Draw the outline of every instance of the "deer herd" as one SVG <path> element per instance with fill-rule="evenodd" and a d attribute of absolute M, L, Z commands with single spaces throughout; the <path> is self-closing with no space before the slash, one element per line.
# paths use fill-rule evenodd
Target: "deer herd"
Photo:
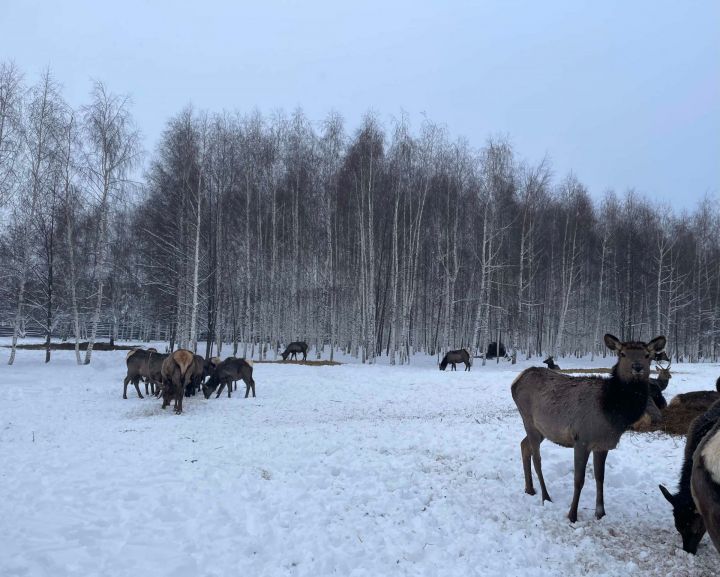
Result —
<path fill-rule="evenodd" d="M 682 539 L 683 550 L 694 554 L 706 531 L 720 553 L 720 378 L 716 384 L 717 391 L 700 391 L 678 395 L 668 404 L 663 395 L 671 379 L 669 359 L 665 352 L 666 338 L 660 335 L 647 343 L 635 341 L 623 342 L 607 333 L 603 342 L 618 358 L 608 377 L 587 375 L 575 376 L 563 373 L 552 357 L 543 360 L 547 368 L 534 367 L 523 370 L 511 384 L 511 394 L 519 412 L 526 434 L 520 444 L 526 494 L 536 495 L 532 472 L 533 467 L 539 484 L 542 502 L 551 501 L 543 475 L 540 445 L 546 439 L 574 451 L 574 493 L 567 517 L 572 524 L 578 520 L 578 508 L 589 458 L 592 453 L 596 491 L 595 518 L 605 517 L 604 488 L 605 467 L 609 451 L 615 449 L 624 433 L 632 429 L 638 430 L 660 421 L 674 410 L 682 410 L 695 418 L 688 423 L 684 459 L 677 493 L 673 494 L 661 484 L 660 491 L 673 507 L 675 526 Z M 200 387 L 207 400 L 214 391 L 218 398 L 226 386 L 229 398 L 239 379 L 246 384 L 245 398 L 256 395 L 252 361 L 233 357 L 222 360 L 216 357 L 205 359 L 184 348 L 165 355 L 153 349 L 136 349 L 127 354 L 127 375 L 124 381 L 123 398 L 127 398 L 127 385 L 132 383 L 141 399 L 140 380 L 144 381 L 146 394 L 162 395 L 164 408 L 174 401 L 176 414 L 182 413 L 183 396 L 193 396 Z M 447 352 L 440 364 L 440 370 L 461 363 L 470 371 L 471 357 L 467 348 Z M 281 355 L 284 361 L 301 353 L 306 360 L 308 347 L 305 342 L 292 342 Z M 652 360 L 657 362 L 657 378 L 650 378 Z"/>

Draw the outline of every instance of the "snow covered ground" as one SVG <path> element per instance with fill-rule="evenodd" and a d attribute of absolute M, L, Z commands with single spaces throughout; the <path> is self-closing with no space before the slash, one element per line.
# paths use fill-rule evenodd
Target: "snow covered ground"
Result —
<path fill-rule="evenodd" d="M 19 351 L 14 367 L 5 366 L 7 355 L 1 353 L 0 464 L 0 576 L 275 576 L 366 575 L 490 576 L 603 575 L 711 576 L 720 574 L 720 557 L 706 536 L 696 557 L 682 552 L 669 505 L 657 489 L 658 482 L 675 488 L 682 457 L 683 441 L 660 434 L 627 434 L 609 457 L 605 484 L 607 517 L 594 520 L 595 488 L 589 468 L 577 525 L 566 520 L 572 493 L 572 451 L 544 442 L 543 465 L 553 503 L 541 505 L 540 497 L 524 495 L 519 443 L 524 433 L 508 389 L 514 377 L 527 364 L 474 366 L 472 372 L 439 372 L 433 358 L 418 359 L 409 367 L 347 365 L 332 367 L 256 364 L 257 399 L 231 398 L 189 399 L 181 416 L 160 409 L 159 399 L 138 399 L 132 389 L 121 399 L 125 352 L 95 352 L 91 366 L 77 367 L 72 352 L 55 352 L 51 365 L 42 364 L 43 351 Z M 717 365 L 676 365 L 668 394 L 712 387 L 720 369 Z M 589 366 L 589 361 L 558 359 L 562 367 Z"/>

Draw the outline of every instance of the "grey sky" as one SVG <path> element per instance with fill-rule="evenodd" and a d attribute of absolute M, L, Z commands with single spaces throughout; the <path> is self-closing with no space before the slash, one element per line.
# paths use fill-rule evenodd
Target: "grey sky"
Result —
<path fill-rule="evenodd" d="M 145 136 L 145 147 L 152 151 L 166 120 L 188 103 L 214 111 L 302 107 L 312 120 L 321 120 L 332 108 L 342 113 L 351 129 L 369 108 L 386 120 L 406 112 L 416 127 L 426 115 L 479 148 L 490 134 L 508 134 L 520 156 L 534 162 L 548 154 L 559 177 L 572 169 L 597 198 L 609 187 L 621 192 L 630 187 L 687 208 L 708 192 L 717 198 L 720 183 L 720 2 L 570 2 L 291 2 L 287 1 L 241 2 L 206 0 L 197 2 L 0 0 L 0 59 L 13 59 L 33 82 L 48 64 L 64 87 L 65 96 L 74 105 L 86 102 L 92 77 L 105 81 L 112 90 L 132 94 L 134 115 Z"/>

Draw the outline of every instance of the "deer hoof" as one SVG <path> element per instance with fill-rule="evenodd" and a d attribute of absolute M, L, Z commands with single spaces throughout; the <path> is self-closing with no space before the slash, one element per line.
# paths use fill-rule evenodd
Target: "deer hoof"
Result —
<path fill-rule="evenodd" d="M 536 490 L 534 488 L 530 487 L 531 488 L 525 488 L 525 493 L 529 495 L 534 495 L 536 494 Z"/>
<path fill-rule="evenodd" d="M 595 512 L 596 519 L 600 520 L 601 519 L 605 516 L 605 512 L 604 508 L 602 509 L 596 509 L 596 514 Z"/>
<path fill-rule="evenodd" d="M 577 512 L 570 511 L 568 514 L 568 518 L 571 523 L 575 523 L 577 520 Z"/>

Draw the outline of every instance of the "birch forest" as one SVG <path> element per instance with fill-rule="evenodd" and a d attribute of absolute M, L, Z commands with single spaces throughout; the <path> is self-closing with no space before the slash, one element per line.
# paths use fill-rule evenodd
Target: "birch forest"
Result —
<path fill-rule="evenodd" d="M 48 345 L 45 360 L 51 360 L 50 342 L 75 342 L 78 363 L 90 363 L 95 343 L 165 341 L 170 348 L 187 347 L 200 353 L 275 358 L 279 347 L 296 340 L 308 341 L 313 359 L 349 354 L 371 363 L 384 356 L 392 363 L 410 363 L 414 353 L 438 354 L 464 346 L 481 356 L 492 342 L 503 342 L 510 356 L 603 354 L 602 335 L 608 331 L 625 340 L 668 335 L 668 352 L 686 361 L 718 360 L 720 349 L 720 213 L 716 200 L 707 198 L 688 213 L 632 191 L 588 191 L 577 174 L 557 174 L 549 158 L 527 162 L 509 138 L 493 136 L 473 144 L 429 119 L 413 126 L 405 117 L 384 123 L 374 114 L 347 120 L 331 112 L 321 123 L 309 119 L 301 109 L 264 115 L 256 111 L 206 111 L 191 107 L 169 113 L 159 143 L 145 152 L 140 128 L 133 121 L 131 99 L 100 84 L 89 85 L 86 105 L 71 108 L 50 71 L 31 86 L 14 64 L 0 62 L 0 335 L 10 340 L 9 363 L 23 338 L 43 338 Z"/>

